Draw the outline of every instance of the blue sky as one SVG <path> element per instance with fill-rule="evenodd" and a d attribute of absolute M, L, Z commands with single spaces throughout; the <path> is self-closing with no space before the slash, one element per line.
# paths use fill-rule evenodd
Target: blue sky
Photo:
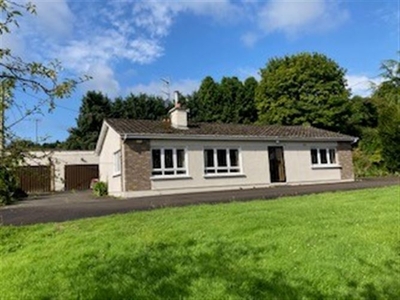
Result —
<path fill-rule="evenodd" d="M 93 79 L 79 87 L 71 98 L 58 100 L 56 109 L 52 113 L 32 116 L 12 128 L 21 137 L 35 139 L 35 118 L 40 119 L 37 123 L 39 136 L 49 141 L 65 139 L 68 134 L 67 129 L 75 125 L 82 96 L 88 90 L 100 90 L 112 98 L 138 92 L 160 95 L 163 88 L 161 78 L 169 78 L 171 82 L 170 91 L 178 90 L 185 94 L 194 91 L 205 76 L 209 75 L 218 80 L 223 76 L 237 76 L 242 79 L 252 75 L 258 78 L 258 72 L 270 58 L 303 51 L 320 52 L 335 60 L 339 65 L 347 70 L 348 85 L 354 94 L 368 95 L 370 82 L 380 83 L 379 68 L 381 61 L 391 58 L 398 59 L 397 53 L 400 49 L 400 0 L 373 1 L 279 0 L 255 1 L 251 0 L 191 1 L 120 1 L 36 0 L 37 16 L 27 16 L 20 20 L 20 27 L 7 36 L 2 36 L 2 47 L 8 47 L 26 60 L 47 61 L 56 58 L 62 62 L 66 74 L 75 76 L 90 75 Z M 18 95 L 18 106 L 29 107 L 37 101 L 34 95 Z M 12 123 L 21 116 L 20 108 L 14 107 L 8 113 L 8 124 Z"/>

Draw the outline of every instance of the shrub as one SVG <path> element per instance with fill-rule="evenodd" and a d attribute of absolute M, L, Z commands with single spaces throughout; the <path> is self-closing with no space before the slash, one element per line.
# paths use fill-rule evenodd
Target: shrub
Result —
<path fill-rule="evenodd" d="M 93 187 L 93 192 L 96 196 L 101 197 L 108 195 L 108 190 L 107 183 L 100 181 L 99 181 L 95 183 Z"/>
<path fill-rule="evenodd" d="M 3 166 L 1 167 L 0 168 L 0 205 L 6 205 L 12 203 L 15 199 L 15 193 L 17 189 L 17 180 L 15 175 L 13 171 L 9 168 Z"/>

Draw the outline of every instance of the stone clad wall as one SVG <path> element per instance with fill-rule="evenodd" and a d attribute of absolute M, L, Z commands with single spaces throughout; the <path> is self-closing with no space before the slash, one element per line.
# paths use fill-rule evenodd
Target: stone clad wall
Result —
<path fill-rule="evenodd" d="M 338 155 L 339 163 L 341 166 L 341 179 L 344 180 L 354 180 L 354 172 L 352 154 L 351 144 L 348 142 L 338 142 Z"/>
<path fill-rule="evenodd" d="M 124 167 L 125 191 L 132 191 L 151 190 L 151 183 L 150 179 L 151 173 L 151 163 L 150 140 L 126 140 L 124 144 Z"/>

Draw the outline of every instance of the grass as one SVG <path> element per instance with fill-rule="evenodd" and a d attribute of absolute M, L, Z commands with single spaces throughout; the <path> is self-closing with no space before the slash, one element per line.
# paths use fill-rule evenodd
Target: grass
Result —
<path fill-rule="evenodd" d="M 322 194 L 282 199 L 278 201 L 261 201 L 164 209 L 61 223 L 20 227 L 0 226 L 0 299 L 228 299 L 399 299 L 400 293 L 400 187 L 390 187 L 377 189 Z"/>

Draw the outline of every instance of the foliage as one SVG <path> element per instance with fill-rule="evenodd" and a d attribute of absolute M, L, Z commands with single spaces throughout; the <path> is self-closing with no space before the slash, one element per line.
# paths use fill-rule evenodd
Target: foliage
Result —
<path fill-rule="evenodd" d="M 100 181 L 99 181 L 95 183 L 93 187 L 93 192 L 96 196 L 100 197 L 107 196 L 108 194 L 108 188 L 107 183 Z"/>
<path fill-rule="evenodd" d="M 219 84 L 215 82 L 213 78 L 208 75 L 202 82 L 195 98 L 198 102 L 197 104 L 198 108 L 198 112 L 197 119 L 203 122 L 221 122 L 222 120 L 223 107 L 221 99 L 221 93 L 220 89 Z"/>
<path fill-rule="evenodd" d="M 364 128 L 376 128 L 378 121 L 378 113 L 376 105 L 372 99 L 368 97 L 365 98 L 360 96 L 355 96 L 351 98 L 350 102 L 351 116 L 348 125 L 347 133 L 351 134 L 355 136 L 360 136 Z"/>
<path fill-rule="evenodd" d="M 0 226 L 0 296 L 5 299 L 256 299 L 397 299 L 400 292 L 398 277 L 400 270 L 398 251 L 398 228 L 399 186 L 348 192 L 340 192 L 285 198 L 278 201 L 260 201 L 163 209 L 145 212 L 139 212 L 53 224 L 42 224 L 22 227 Z"/>
<path fill-rule="evenodd" d="M 258 84 L 257 80 L 253 77 L 249 77 L 244 81 L 243 88 L 243 96 L 242 101 L 240 104 L 241 108 L 239 114 L 239 123 L 247 124 L 251 124 L 257 122 L 257 109 L 255 103 L 255 94 Z"/>
<path fill-rule="evenodd" d="M 362 177 L 381 176 L 388 175 L 382 156 L 382 149 L 381 140 L 379 136 L 378 128 L 363 128 L 361 135 L 361 139 L 358 144 L 358 147 L 354 149 L 353 154 L 353 159 L 356 177 Z"/>
<path fill-rule="evenodd" d="M 33 114 L 40 113 L 44 107 L 53 110 L 55 99 L 68 97 L 75 88 L 77 84 L 88 79 L 87 77 L 75 79 L 61 77 L 62 66 L 58 60 L 48 62 L 26 61 L 12 53 L 11 49 L 0 47 L 0 164 L 1 168 L 0 187 L 1 202 L 6 203 L 10 202 L 16 190 L 15 178 L 13 174 L 13 169 L 22 161 L 24 151 L 21 151 L 22 143 L 13 144 L 16 137 L 12 132 L 12 127 Z M 23 16 L 23 13 L 36 14 L 35 6 L 29 2 L 16 2 L 8 0 L 0 0 L 0 10 L 2 17 L 0 21 L 0 37 L 6 34 L 16 34 L 11 31 L 18 27 L 18 19 Z M 6 126 L 4 118 L 5 110 L 15 104 L 15 93 L 30 93 L 38 95 L 39 100 L 30 108 L 23 112 L 21 118 Z M 5 153 L 5 144 L 11 144 L 7 149 L 7 153 Z"/>
<path fill-rule="evenodd" d="M 173 107 L 169 103 L 164 101 L 162 98 L 141 93 L 142 94 L 137 95 L 131 94 L 124 98 L 126 99 L 116 99 L 112 105 L 112 111 L 111 116 L 114 118 L 141 119 L 150 120 L 158 120 L 166 116 L 168 109 Z"/>
<path fill-rule="evenodd" d="M 70 134 L 65 143 L 65 148 L 71 150 L 91 150 L 95 148 L 98 136 L 103 120 L 111 115 L 112 107 L 111 100 L 100 92 L 90 91 L 83 97 L 78 118 L 77 119 L 77 127 L 69 129 Z"/>
<path fill-rule="evenodd" d="M 382 155 L 386 168 L 391 172 L 400 172 L 400 162 L 399 158 L 400 148 L 400 62 L 390 60 L 382 63 L 382 69 L 384 72 L 383 76 L 386 80 L 377 87 L 373 95 L 373 99 L 378 110 L 378 131 L 382 146 Z"/>
<path fill-rule="evenodd" d="M 322 54 L 314 53 L 301 53 L 299 54 L 271 59 L 261 71 L 261 80 L 256 91 L 256 104 L 258 111 L 259 123 L 267 124 L 298 125 L 309 124 L 316 127 L 347 133 L 347 125 L 350 115 L 349 91 L 346 89 L 345 70 L 338 66 L 336 62 Z"/>
<path fill-rule="evenodd" d="M 195 122 L 210 122 L 233 123 L 243 123 L 247 124 L 252 123 L 256 120 L 257 116 L 254 100 L 255 89 L 258 84 L 256 80 L 252 77 L 248 78 L 243 84 L 237 77 L 223 77 L 220 83 L 216 82 L 212 77 L 208 76 L 203 79 L 198 91 L 187 97 L 186 96 L 187 107 L 189 108 L 191 120 Z"/>
<path fill-rule="evenodd" d="M 78 83 L 88 79 L 88 77 L 73 79 L 66 79 L 60 80 L 62 68 L 61 63 L 57 60 L 46 63 L 31 61 L 25 61 L 21 58 L 13 54 L 10 49 L 4 48 L 0 48 L 0 78 L 2 97 L 6 102 L 6 108 L 13 104 L 13 95 L 14 91 L 23 92 L 21 93 L 30 92 L 41 95 L 42 100 L 26 112 L 24 118 L 40 111 L 45 104 L 52 110 L 54 107 L 54 100 L 58 98 L 64 98 L 69 96 Z M 0 22 L 0 35 L 12 33 L 12 27 L 18 27 L 18 18 L 22 16 L 24 12 L 31 14 L 36 14 L 35 6 L 31 3 L 19 3 L 7 0 L 0 0 L 0 11 L 4 17 Z"/>
<path fill-rule="evenodd" d="M 16 200 L 15 193 L 17 190 L 17 180 L 13 171 L 14 170 L 8 167 L 9 166 L 0 165 L 0 206 L 9 204 Z"/>
<path fill-rule="evenodd" d="M 153 120 L 157 120 L 165 117 L 168 110 L 171 106 L 170 103 L 166 102 L 161 98 L 144 94 L 135 95 L 131 94 L 124 98 L 119 97 L 112 101 L 100 92 L 92 91 L 88 91 L 82 100 L 79 115 L 77 119 L 77 126 L 70 129 L 70 133 L 63 147 L 70 150 L 91 150 L 95 149 L 99 133 L 104 119 L 111 118 L 140 119 Z"/>

